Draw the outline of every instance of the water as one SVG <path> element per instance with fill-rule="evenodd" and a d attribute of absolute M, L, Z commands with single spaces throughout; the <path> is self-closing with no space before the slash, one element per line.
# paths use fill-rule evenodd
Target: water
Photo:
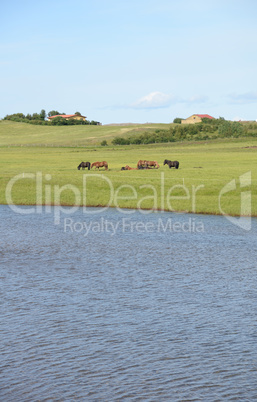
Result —
<path fill-rule="evenodd" d="M 84 215 L 82 209 L 71 215 L 61 214 L 59 226 L 54 224 L 55 212 L 27 215 L 15 213 L 7 206 L 0 206 L 1 243 L 0 248 L 1 313 L 0 318 L 0 401 L 167 401 L 250 401 L 257 400 L 257 313 L 256 244 L 257 222 L 252 220 L 252 231 L 245 231 L 229 222 L 223 217 L 152 213 L 147 215 L 139 214 L 125 215 L 111 209 L 99 214 L 97 209 L 92 209 L 89 216 Z"/>

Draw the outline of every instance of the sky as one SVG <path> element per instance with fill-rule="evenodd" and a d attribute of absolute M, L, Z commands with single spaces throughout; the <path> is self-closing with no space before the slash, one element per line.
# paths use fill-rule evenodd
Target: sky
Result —
<path fill-rule="evenodd" d="M 68 114 L 79 112 L 90 120 L 96 120 L 103 124 L 122 123 L 170 123 L 177 117 L 186 118 L 193 114 L 209 114 L 216 118 L 223 117 L 229 120 L 257 120 L 257 0 L 83 0 L 46 0 L 42 2 L 27 0 L 1 0 L 0 33 L 0 118 L 15 113 L 31 114 L 54 110 Z"/>

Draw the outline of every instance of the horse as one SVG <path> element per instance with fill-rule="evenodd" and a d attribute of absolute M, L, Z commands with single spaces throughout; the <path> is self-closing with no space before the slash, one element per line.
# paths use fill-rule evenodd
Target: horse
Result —
<path fill-rule="evenodd" d="M 146 161 L 146 163 L 148 167 L 152 167 L 153 165 L 153 167 L 158 169 L 160 167 L 158 163 L 156 162 L 158 161 Z"/>
<path fill-rule="evenodd" d="M 95 162 L 91 164 L 91 170 L 94 166 L 96 170 L 97 167 L 98 169 L 98 171 L 100 167 L 104 167 L 106 171 L 107 169 L 108 171 L 108 163 L 105 161 L 101 161 L 103 162 Z"/>
<path fill-rule="evenodd" d="M 137 168 L 133 168 L 128 165 L 126 165 L 126 166 L 121 168 L 121 170 L 137 170 Z"/>
<path fill-rule="evenodd" d="M 177 169 L 179 168 L 179 162 L 177 161 L 172 161 L 165 159 L 163 165 L 167 164 L 169 167 L 169 168 L 173 167 Z"/>
<path fill-rule="evenodd" d="M 133 168 L 128 165 L 126 165 L 125 168 L 125 170 L 137 170 L 137 168 Z"/>
<path fill-rule="evenodd" d="M 89 171 L 91 166 L 90 162 L 81 162 L 77 168 L 79 171 L 81 167 L 83 171 L 86 167 L 87 167 Z"/>
<path fill-rule="evenodd" d="M 137 169 L 147 168 L 148 167 L 147 162 L 146 160 L 139 160 L 137 164 Z"/>

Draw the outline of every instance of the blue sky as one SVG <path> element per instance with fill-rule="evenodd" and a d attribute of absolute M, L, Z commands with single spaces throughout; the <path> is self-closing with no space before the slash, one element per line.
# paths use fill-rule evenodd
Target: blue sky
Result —
<path fill-rule="evenodd" d="M 55 0 L 39 2 L 28 0 L 2 0 L 0 20 L 0 119 L 9 114 L 20 112 L 25 114 L 37 112 L 55 110 L 69 114 L 79 111 L 90 120 L 97 120 L 104 124 L 133 122 L 138 123 L 153 122 L 171 123 L 175 117 L 185 118 L 194 113 L 206 113 L 218 118 L 250 120 L 257 120 L 257 0 L 133 0 L 127 1 L 105 0 Z"/>

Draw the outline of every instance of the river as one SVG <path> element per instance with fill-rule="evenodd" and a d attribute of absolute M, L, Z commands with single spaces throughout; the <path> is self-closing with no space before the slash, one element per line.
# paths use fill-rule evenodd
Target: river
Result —
<path fill-rule="evenodd" d="M 56 209 L 32 212 L 30 207 L 20 207 L 18 212 L 3 204 L 0 208 L 1 241 L 0 250 L 1 313 L 0 318 L 0 401 L 228 401 L 232 400 L 249 401 L 257 400 L 257 283 L 256 266 L 257 244 L 257 219 L 251 219 L 251 230 L 245 230 L 222 216 L 212 216 L 166 213 L 143 214 L 139 212 L 91 209 L 87 215 L 81 207 L 72 213 L 64 210 L 56 220 Z"/>

